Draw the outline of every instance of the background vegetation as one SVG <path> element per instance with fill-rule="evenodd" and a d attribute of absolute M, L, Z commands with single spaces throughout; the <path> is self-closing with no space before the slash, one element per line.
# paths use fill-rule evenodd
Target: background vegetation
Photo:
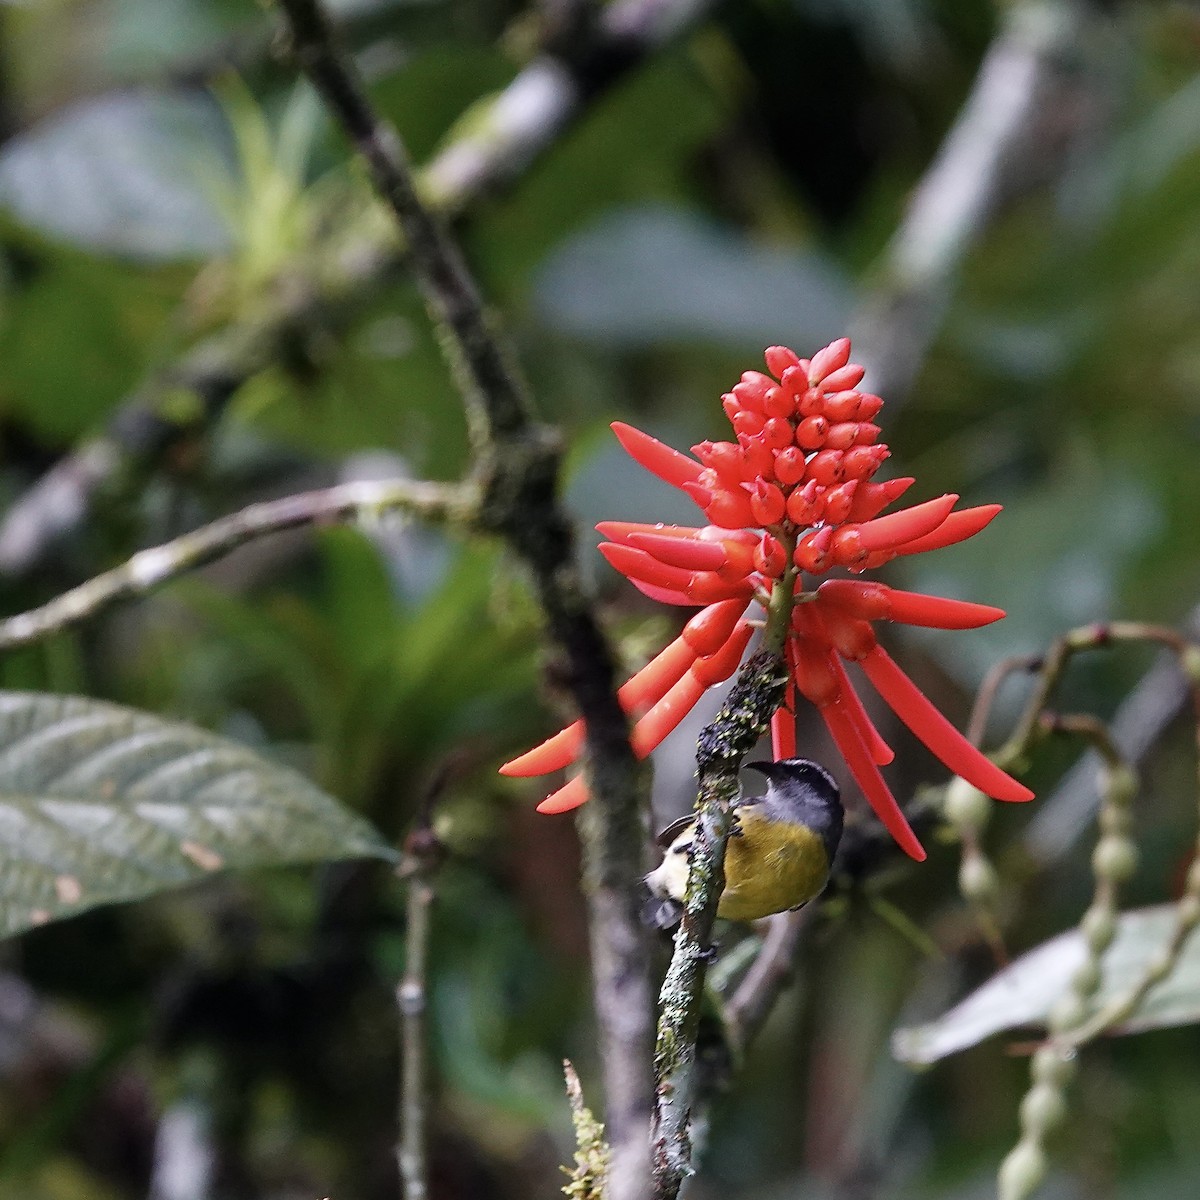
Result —
<path fill-rule="evenodd" d="M 605 425 L 626 418 L 680 446 L 723 434 L 718 396 L 775 341 L 806 353 L 849 329 L 882 394 L 893 472 L 1007 511 L 983 537 L 888 574 L 894 584 L 1000 604 L 1010 617 L 988 631 L 894 642 L 895 653 L 959 725 L 990 663 L 1040 651 L 1069 627 L 1116 618 L 1184 624 L 1200 594 L 1200 324 L 1200 21 L 1187 5 L 805 0 L 610 5 L 632 16 L 620 37 L 584 2 L 342 0 L 334 9 L 383 114 L 396 123 L 517 349 L 541 416 L 569 443 L 566 497 L 583 530 L 601 518 L 673 520 L 690 509 L 622 456 Z M 158 543 L 256 500 L 348 479 L 462 474 L 468 441 L 458 395 L 390 228 L 338 132 L 280 51 L 275 13 L 233 0 L 36 0 L 0 8 L 0 594 L 15 613 Z M 573 823 L 531 813 L 539 794 L 493 774 L 497 763 L 554 727 L 555 687 L 524 578 L 497 545 L 393 521 L 294 531 L 256 542 L 158 592 L 0 658 L 2 687 L 88 695 L 192 721 L 298 767 L 398 844 L 433 787 L 448 857 L 438 873 L 430 971 L 432 1196 L 444 1200 L 554 1196 L 573 1145 L 559 1064 L 576 1062 L 590 1103 L 602 1111 Z M 358 862 L 220 876 L 198 887 L 48 925 L 0 947 L 0 1192 L 30 1200 L 371 1200 L 394 1197 L 397 1041 L 393 987 L 404 966 L 404 893 L 387 864 Z M 947 835 L 922 867 L 891 860 L 848 875 L 806 928 L 796 974 L 711 1119 L 693 1197 L 985 1197 L 1015 1132 L 1028 1066 L 992 1041 L 917 1075 L 891 1057 L 891 1030 L 932 1015 L 993 973 L 991 948 L 957 889 L 958 854 Z M 1047 1197 L 1188 1196 L 1200 1175 L 1197 1033 L 1189 1025 L 1094 1045 L 1085 1054 Z M 1152 654 L 1125 646 L 1081 657 L 1067 674 L 1061 706 L 1114 716 L 1145 768 L 1134 811 L 1142 861 L 1127 898 L 1142 905 L 1179 895 L 1194 835 L 1195 771 L 1173 684 L 1160 672 L 1122 709 Z M 1079 745 L 1050 741 L 1027 774 L 1039 801 L 995 812 L 987 839 L 1003 881 L 997 912 L 1009 948 L 1019 952 L 1076 923 L 1091 894 L 1091 775 L 1064 778 Z M 636 595 L 584 545 L 580 550 L 624 662 L 637 663 L 669 637 L 672 618 Z M 657 826 L 689 805 L 695 726 L 663 747 L 654 784 Z M 906 739 L 892 776 L 905 796 L 945 772 Z M 560 78 L 576 79 L 569 121 L 536 139 Z M 1012 683 L 994 713 L 993 743 L 1006 734 L 1022 694 Z M 814 727 L 804 746 L 831 760 Z"/>

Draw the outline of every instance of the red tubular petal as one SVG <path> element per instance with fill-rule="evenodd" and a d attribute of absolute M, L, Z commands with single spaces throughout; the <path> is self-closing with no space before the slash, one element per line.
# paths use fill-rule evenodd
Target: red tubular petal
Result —
<path fill-rule="evenodd" d="M 616 695 L 624 711 L 631 712 L 652 706 L 671 688 L 696 661 L 697 653 L 682 634 L 620 687 Z M 537 746 L 502 765 L 498 773 L 511 777 L 532 777 L 562 769 L 576 761 L 583 746 L 584 724 L 582 720 L 577 721 Z M 733 617 L 735 622 L 740 612 Z"/>
<path fill-rule="evenodd" d="M 631 734 L 631 742 L 635 755 L 643 759 L 672 732 L 699 700 L 707 687 L 689 670 L 635 725 Z"/>
<path fill-rule="evenodd" d="M 713 604 L 691 618 L 682 631 L 682 640 L 698 655 L 709 656 L 715 653 L 728 641 L 737 623 L 747 608 L 747 600 L 737 598 Z"/>
<path fill-rule="evenodd" d="M 703 534 L 704 527 L 697 527 L 612 521 L 602 521 L 595 526 L 596 530 L 611 541 L 628 544 L 631 535 L 637 533 L 646 533 L 662 537 L 679 538 L 696 538 Z"/>
<path fill-rule="evenodd" d="M 634 547 L 647 552 L 660 562 L 668 565 L 693 571 L 699 570 L 716 571 L 726 566 L 726 553 L 719 542 L 695 540 L 690 538 L 652 533 L 635 532 L 628 535 L 627 542 Z"/>
<path fill-rule="evenodd" d="M 931 533 L 895 547 L 894 552 L 898 557 L 939 549 L 966 540 L 984 529 L 1002 509 L 1001 505 L 994 504 L 981 506 L 950 513 L 941 526 Z"/>
<path fill-rule="evenodd" d="M 628 712 L 644 709 L 658 702 L 695 662 L 698 653 L 681 634 L 644 667 L 619 688 L 617 695 L 623 709 Z"/>
<path fill-rule="evenodd" d="M 834 646 L 841 656 L 852 661 L 860 661 L 877 645 L 874 630 L 871 624 L 836 608 L 827 608 L 821 612 L 825 629 L 825 640 Z"/>
<path fill-rule="evenodd" d="M 887 765 L 894 760 L 894 752 L 879 733 L 865 708 L 842 663 L 835 657 L 833 664 L 840 678 L 841 684 L 841 700 L 874 762 L 879 766 Z"/>
<path fill-rule="evenodd" d="M 670 566 L 660 562 L 644 551 L 631 546 L 615 543 L 605 543 L 598 546 L 599 551 L 616 570 L 633 580 L 639 580 L 661 587 L 687 593 L 694 573 L 682 568 Z"/>
<path fill-rule="evenodd" d="M 629 578 L 629 582 L 640 592 L 655 602 L 674 606 L 697 607 L 703 605 L 705 601 L 675 589 L 655 586 L 637 579 Z"/>
<path fill-rule="evenodd" d="M 865 551 L 870 552 L 893 549 L 932 533 L 942 525 L 958 499 L 957 495 L 949 494 L 914 506 L 905 510 L 862 523 L 857 529 L 861 546 Z"/>
<path fill-rule="evenodd" d="M 829 649 L 806 637 L 802 639 L 793 638 L 788 641 L 788 651 L 792 680 L 796 689 L 810 701 L 820 707 L 833 703 L 839 695 L 840 683 L 834 664 L 835 660 Z"/>
<path fill-rule="evenodd" d="M 944 629 L 966 629 L 982 627 L 1006 616 L 1005 611 L 993 606 L 891 589 L 887 589 L 889 608 L 886 619 L 910 625 Z"/>
<path fill-rule="evenodd" d="M 537 807 L 536 811 L 545 814 L 555 814 L 569 811 L 580 806 L 590 798 L 582 775 L 577 775 L 561 788 L 545 798 Z"/>
<path fill-rule="evenodd" d="M 796 757 L 796 723 L 795 714 L 785 706 L 780 706 L 773 715 L 771 721 L 772 756 L 775 761 Z"/>
<path fill-rule="evenodd" d="M 729 678 L 737 668 L 754 631 L 750 624 L 742 624 L 736 628 L 734 632 L 722 647 L 713 654 L 699 659 L 691 669 L 691 673 L 706 686 L 712 686 Z"/>
<path fill-rule="evenodd" d="M 833 704 L 819 709 L 834 741 L 871 807 L 892 836 L 904 851 L 916 861 L 925 861 L 926 854 L 874 762 L 850 715 L 842 704 Z"/>
<path fill-rule="evenodd" d="M 739 488 L 717 490 L 713 491 L 707 504 L 703 506 L 706 515 L 712 523 L 724 529 L 735 530 L 757 525 L 747 494 Z"/>
<path fill-rule="evenodd" d="M 1034 798 L 1031 791 L 1005 773 L 968 742 L 934 706 L 880 646 L 861 661 L 862 668 L 882 697 L 917 737 L 952 771 L 990 796 L 1000 800 L 1025 801 Z"/>
<path fill-rule="evenodd" d="M 885 585 L 872 581 L 840 579 L 824 581 L 817 589 L 818 602 L 823 611 L 832 606 L 857 618 L 868 621 L 885 618 L 889 612 L 887 594 L 892 590 Z"/>
<path fill-rule="evenodd" d="M 678 487 L 695 482 L 702 468 L 698 463 L 647 434 L 623 422 L 613 422 L 610 426 L 624 449 L 635 461 L 666 482 Z"/>
<path fill-rule="evenodd" d="M 565 768 L 577 759 L 583 744 L 584 724 L 582 720 L 577 721 L 545 741 L 502 765 L 499 769 L 500 774 L 511 777 L 533 777 Z"/>
<path fill-rule="evenodd" d="M 912 476 L 878 483 L 865 483 L 857 490 L 847 520 L 854 522 L 863 522 L 871 520 L 902 495 L 916 481 Z"/>
<path fill-rule="evenodd" d="M 697 482 L 689 482 L 682 485 L 682 489 L 701 509 L 705 509 L 711 501 L 713 492 Z"/>

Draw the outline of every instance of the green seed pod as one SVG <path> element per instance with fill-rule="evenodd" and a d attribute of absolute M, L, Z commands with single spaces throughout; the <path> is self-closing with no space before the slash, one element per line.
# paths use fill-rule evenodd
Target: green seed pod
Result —
<path fill-rule="evenodd" d="M 1117 804 L 1109 804 L 1102 807 L 1099 817 L 1099 824 L 1102 834 L 1109 835 L 1128 835 L 1133 828 L 1133 816 L 1129 807 Z"/>
<path fill-rule="evenodd" d="M 1086 1014 L 1086 1005 L 1079 995 L 1072 991 L 1063 995 L 1054 1003 L 1048 1018 L 1048 1025 L 1052 1032 L 1063 1033 L 1075 1028 L 1083 1022 Z"/>
<path fill-rule="evenodd" d="M 1071 985 L 1074 991 L 1081 996 L 1089 996 L 1097 990 L 1101 977 L 1101 970 L 1098 962 L 1093 959 L 1088 959 L 1073 972 Z"/>
<path fill-rule="evenodd" d="M 947 787 L 943 808 L 945 819 L 957 829 L 979 833 L 986 827 L 991 813 L 992 801 L 984 793 L 960 777 L 955 777 Z"/>
<path fill-rule="evenodd" d="M 1126 807 L 1132 802 L 1136 795 L 1138 787 L 1138 777 L 1130 766 L 1122 764 L 1102 771 L 1099 783 L 1099 790 L 1111 804 Z"/>
<path fill-rule="evenodd" d="M 1020 1119 L 1022 1127 L 1027 1133 L 1035 1134 L 1040 1138 L 1058 1128 L 1067 1117 L 1067 1105 L 1062 1092 L 1057 1086 L 1047 1083 L 1037 1083 L 1031 1088 L 1022 1101 L 1020 1107 Z"/>
<path fill-rule="evenodd" d="M 1138 860 L 1138 852 L 1135 843 L 1127 837 L 1106 834 L 1098 843 L 1092 855 L 1092 868 L 1097 877 L 1112 883 L 1121 883 L 1127 881 L 1136 871 Z"/>
<path fill-rule="evenodd" d="M 1107 949 L 1115 936 L 1116 924 L 1114 913 L 1109 908 L 1092 905 L 1086 912 L 1081 924 L 1082 932 L 1089 949 L 1095 955 L 1100 955 Z"/>
<path fill-rule="evenodd" d="M 958 880 L 960 889 L 965 898 L 984 907 L 990 907 L 994 905 L 999 895 L 999 880 L 996 872 L 990 861 L 981 855 L 972 854 L 964 858 L 960 868 Z"/>
<path fill-rule="evenodd" d="M 998 1200 L 1026 1200 L 1045 1178 L 1047 1165 L 1045 1153 L 1037 1143 L 1023 1140 L 1007 1155 L 1000 1168 L 998 1176 Z"/>
<path fill-rule="evenodd" d="M 1065 1087 L 1075 1076 L 1077 1068 L 1077 1062 L 1073 1050 L 1064 1053 L 1052 1045 L 1043 1045 L 1034 1053 L 1031 1070 L 1035 1083 L 1051 1085 L 1057 1088 Z"/>

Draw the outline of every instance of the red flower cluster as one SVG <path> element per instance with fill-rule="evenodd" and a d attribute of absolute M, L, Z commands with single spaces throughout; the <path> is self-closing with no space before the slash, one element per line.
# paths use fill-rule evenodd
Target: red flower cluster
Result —
<path fill-rule="evenodd" d="M 954 511 L 957 495 L 947 495 L 881 517 L 915 480 L 871 481 L 889 453 L 872 421 L 883 405 L 880 397 L 857 390 L 865 370 L 849 361 L 850 341 L 841 338 L 805 361 L 785 347 L 770 347 L 764 356 L 771 375 L 749 370 L 722 400 L 737 441 L 700 443 L 689 458 L 629 425 L 612 426 L 624 449 L 644 468 L 690 494 L 711 523 L 700 528 L 611 522 L 596 527 L 609 541 L 599 547 L 606 559 L 648 597 L 669 604 L 705 607 L 686 624 L 680 636 L 618 691 L 623 709 L 638 716 L 632 732 L 633 750 L 642 758 L 661 743 L 710 687 L 735 673 L 754 631 L 744 616 L 753 599 L 766 604 L 777 584 L 787 586 L 791 612 L 784 648 L 789 675 L 785 701 L 770 722 L 775 759 L 795 756 L 795 695 L 815 703 L 837 747 L 873 809 L 902 848 L 918 861 L 926 856 L 878 769 L 894 757 L 864 709 L 842 662 L 855 662 L 893 711 L 951 770 L 998 800 L 1029 800 L 1033 793 L 1003 772 L 962 737 L 877 643 L 873 620 L 949 629 L 977 628 L 1005 616 L 999 608 L 895 590 L 881 583 L 838 578 L 804 591 L 804 579 L 840 567 L 856 574 L 902 556 L 945 547 L 979 533 L 1001 509 L 997 504 Z M 580 721 L 500 768 L 506 775 L 534 777 L 574 764 L 583 748 L 583 727 Z M 537 806 L 541 812 L 565 812 L 588 799 L 582 776 L 577 776 Z"/>

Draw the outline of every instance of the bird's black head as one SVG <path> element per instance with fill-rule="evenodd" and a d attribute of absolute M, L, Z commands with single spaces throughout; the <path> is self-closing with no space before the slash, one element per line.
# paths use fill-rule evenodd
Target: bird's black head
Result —
<path fill-rule="evenodd" d="M 764 808 L 764 815 L 771 819 L 802 823 L 820 835 L 824 841 L 831 862 L 842 832 L 843 814 L 838 785 L 826 769 L 811 760 L 791 758 L 777 761 L 762 761 L 744 764 L 766 776 L 768 783 L 767 795 L 760 801 Z"/>

